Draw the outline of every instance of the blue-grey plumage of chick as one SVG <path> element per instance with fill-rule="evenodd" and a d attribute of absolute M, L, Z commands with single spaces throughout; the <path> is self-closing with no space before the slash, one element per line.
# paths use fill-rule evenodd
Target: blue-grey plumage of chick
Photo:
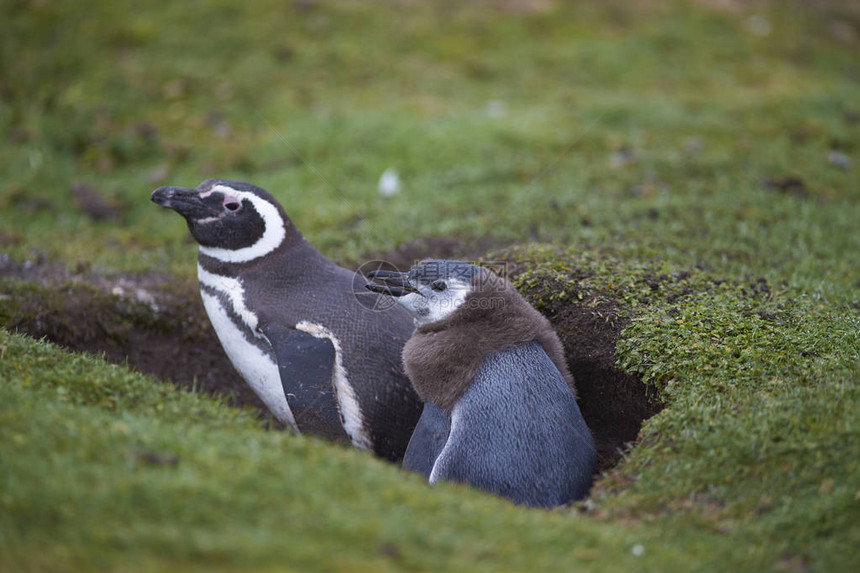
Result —
<path fill-rule="evenodd" d="M 595 467 L 594 441 L 576 403 L 573 381 L 566 365 L 561 342 L 546 318 L 529 305 L 508 281 L 483 268 L 458 261 L 424 260 L 405 273 L 380 271 L 371 275 L 376 282 L 367 288 L 393 296 L 415 317 L 416 331 L 403 349 L 404 366 L 412 384 L 426 405 L 406 451 L 403 467 L 424 474 L 432 485 L 440 480 L 462 482 L 508 498 L 518 504 L 551 508 L 585 496 L 590 488 Z"/>

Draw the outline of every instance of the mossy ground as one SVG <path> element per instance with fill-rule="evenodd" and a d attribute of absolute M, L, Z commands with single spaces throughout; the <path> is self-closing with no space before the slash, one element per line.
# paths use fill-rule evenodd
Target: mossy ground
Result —
<path fill-rule="evenodd" d="M 684 268 L 658 261 L 625 261 L 606 253 L 596 254 L 573 249 L 531 247 L 502 253 L 511 263 L 530 261 L 529 269 L 514 280 L 536 306 L 552 310 L 568 300 L 594 310 L 610 299 L 630 321 L 616 345 L 618 365 L 637 374 L 658 393 L 666 408 L 644 423 L 639 445 L 598 486 L 591 496 L 601 519 L 629 518 L 646 523 L 682 522 L 694 515 L 700 526 L 723 533 L 745 531 L 746 547 L 781 551 L 788 562 L 840 568 L 857 562 L 858 554 L 847 548 L 860 537 L 860 484 L 858 480 L 860 439 L 856 406 L 860 393 L 860 313 L 856 305 L 831 301 L 784 283 L 776 286 L 761 278 L 729 279 L 702 269 Z"/>
<path fill-rule="evenodd" d="M 274 192 L 309 239 L 336 260 L 353 262 L 422 236 L 455 237 L 454 244 L 523 245 L 484 256 L 509 262 L 517 286 L 540 309 L 559 322 L 569 309 L 611 324 L 616 369 L 641 377 L 666 408 L 643 425 L 640 442 L 598 485 L 585 507 L 549 512 L 527 510 L 448 484 L 433 489 L 366 455 L 265 429 L 253 415 L 106 363 L 4 331 L 0 338 L 0 570 L 561 570 L 852 570 L 860 560 L 860 419 L 857 412 L 860 350 L 860 179 L 860 16 L 854 3 L 638 2 L 373 3 L 283 2 L 210 3 L 34 2 L 15 0 L 0 6 L 0 153 L 5 158 L 0 207 L 0 268 L 48 258 L 102 279 L 136 271 L 192 279 L 195 253 L 181 219 L 148 203 L 148 193 L 159 184 L 194 185 L 211 176 L 250 180 Z M 70 285 L 43 292 L 5 278 L 0 306 L 4 326 L 14 326 L 37 296 L 62 307 Z M 402 191 L 387 199 L 375 191 L 380 174 L 390 166 L 400 171 Z M 119 321 L 171 331 L 133 306 L 120 308 Z"/>

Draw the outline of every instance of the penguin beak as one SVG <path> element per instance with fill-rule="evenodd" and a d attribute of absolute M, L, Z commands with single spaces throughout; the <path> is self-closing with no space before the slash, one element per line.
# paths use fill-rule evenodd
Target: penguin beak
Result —
<path fill-rule="evenodd" d="M 186 218 L 203 218 L 212 216 L 218 214 L 213 209 L 205 204 L 201 198 L 199 190 L 177 187 L 161 187 L 152 192 L 150 199 L 155 203 L 163 207 L 170 208 Z"/>
<path fill-rule="evenodd" d="M 369 272 L 366 277 L 379 282 L 366 284 L 366 288 L 373 292 L 397 297 L 401 297 L 411 293 L 422 294 L 412 284 L 409 280 L 408 273 L 395 271 L 381 270 Z"/>

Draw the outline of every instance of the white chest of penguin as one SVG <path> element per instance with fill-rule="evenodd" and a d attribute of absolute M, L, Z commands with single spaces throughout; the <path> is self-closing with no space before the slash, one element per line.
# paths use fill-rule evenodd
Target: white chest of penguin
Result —
<path fill-rule="evenodd" d="M 259 318 L 245 304 L 245 292 L 240 279 L 210 273 L 198 265 L 198 279 L 200 284 L 202 301 L 218 338 L 232 364 L 270 411 L 283 423 L 297 431 L 296 422 L 287 402 L 280 376 L 278 365 L 270 352 L 265 351 L 262 341 L 254 340 Z"/>

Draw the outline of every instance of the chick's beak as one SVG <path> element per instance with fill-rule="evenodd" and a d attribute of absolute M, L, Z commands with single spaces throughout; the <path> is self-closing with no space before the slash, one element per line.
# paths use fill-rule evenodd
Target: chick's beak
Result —
<path fill-rule="evenodd" d="M 418 289 L 413 286 L 408 277 L 408 273 L 396 271 L 380 270 L 368 273 L 367 276 L 375 282 L 367 284 L 366 288 L 376 293 L 399 297 L 412 293 L 421 294 Z"/>

